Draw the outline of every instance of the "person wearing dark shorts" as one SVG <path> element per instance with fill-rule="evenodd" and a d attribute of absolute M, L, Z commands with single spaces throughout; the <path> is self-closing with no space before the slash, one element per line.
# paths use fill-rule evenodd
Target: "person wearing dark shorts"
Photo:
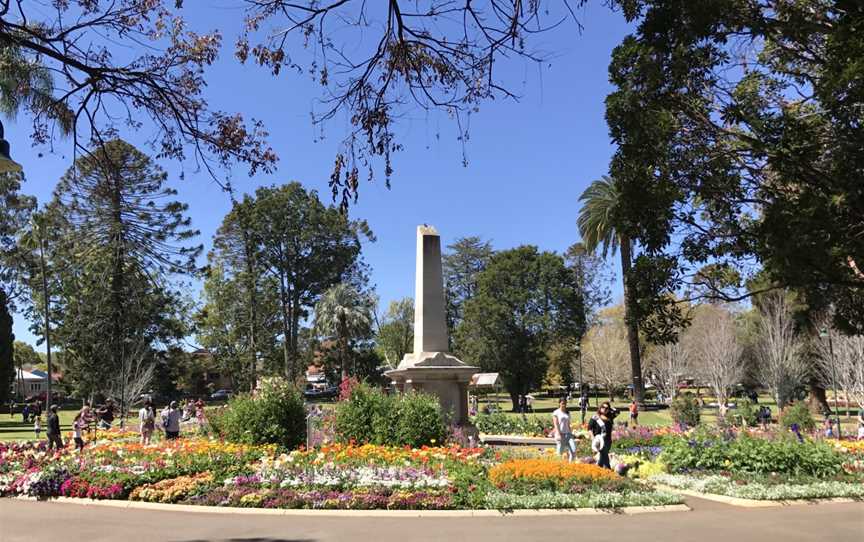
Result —
<path fill-rule="evenodd" d="M 180 430 L 180 423 L 182 416 L 182 411 L 179 409 L 176 401 L 172 401 L 166 409 L 161 413 L 163 429 L 165 432 L 166 439 L 172 440 L 179 438 Z"/>
<path fill-rule="evenodd" d="M 49 412 L 47 418 L 47 429 L 46 434 L 48 441 L 49 450 L 54 449 L 61 450 L 64 446 L 62 439 L 57 405 L 50 405 Z"/>

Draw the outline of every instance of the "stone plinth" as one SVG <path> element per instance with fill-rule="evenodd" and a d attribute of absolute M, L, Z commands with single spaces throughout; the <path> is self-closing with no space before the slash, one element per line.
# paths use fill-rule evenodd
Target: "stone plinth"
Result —
<path fill-rule="evenodd" d="M 417 228 L 415 295 L 414 352 L 405 355 L 397 368 L 386 373 L 400 391 L 418 390 L 436 395 L 441 402 L 442 410 L 450 416 L 452 422 L 464 425 L 467 421 L 467 386 L 472 376 L 477 370 L 448 353 L 448 335 L 446 323 L 441 256 L 440 237 L 434 227 L 423 225 Z"/>

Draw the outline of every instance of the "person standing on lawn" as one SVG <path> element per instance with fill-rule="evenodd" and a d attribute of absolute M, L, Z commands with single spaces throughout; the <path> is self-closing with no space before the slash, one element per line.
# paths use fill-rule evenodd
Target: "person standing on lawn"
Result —
<path fill-rule="evenodd" d="M 579 403 L 580 404 L 581 420 L 581 425 L 584 426 L 587 413 L 589 405 L 589 399 L 587 386 L 583 385 Z"/>
<path fill-rule="evenodd" d="M 48 441 L 49 450 L 54 449 L 61 450 L 64 446 L 62 440 L 60 424 L 57 405 L 51 405 L 47 417 L 47 427 L 46 434 Z"/>
<path fill-rule="evenodd" d="M 148 399 L 139 411 L 139 419 L 141 439 L 141 444 L 144 445 L 150 444 L 152 435 L 155 429 L 155 411 L 153 408 L 151 400 Z"/>
<path fill-rule="evenodd" d="M 629 407 L 629 414 L 630 424 L 634 427 L 638 427 L 638 420 L 639 410 L 637 402 L 636 403 L 635 398 L 631 403 Z"/>
<path fill-rule="evenodd" d="M 616 411 L 613 410 L 609 402 L 603 402 L 598 409 L 597 414 L 593 416 L 589 422 L 588 427 L 593 436 L 592 443 L 592 450 L 598 455 L 597 462 L 598 466 L 611 469 L 609 453 L 611 449 L 612 440 L 613 420 Z"/>
<path fill-rule="evenodd" d="M 72 424 L 73 438 L 76 450 L 83 451 L 84 446 L 83 433 L 88 424 L 89 409 L 86 405 L 75 417 Z"/>
<path fill-rule="evenodd" d="M 161 414 L 163 428 L 165 432 L 166 439 L 175 439 L 179 438 L 180 430 L 180 423 L 182 416 L 182 410 L 178 408 L 178 403 L 175 401 L 171 401 L 168 407 Z"/>
<path fill-rule="evenodd" d="M 557 448 L 557 453 L 560 457 L 566 452 L 568 455 L 568 461 L 573 462 L 575 458 L 576 446 L 570 423 L 570 415 L 567 406 L 567 402 L 565 398 L 559 399 L 559 408 L 553 412 L 552 416 L 553 420 L 553 433 Z"/>

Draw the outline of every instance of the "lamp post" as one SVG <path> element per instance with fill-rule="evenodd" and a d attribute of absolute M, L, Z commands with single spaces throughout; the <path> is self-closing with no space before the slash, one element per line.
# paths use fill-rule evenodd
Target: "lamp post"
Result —
<path fill-rule="evenodd" d="M 827 337 L 828 341 L 832 375 L 832 383 L 835 401 L 834 410 L 838 433 L 838 438 L 842 438 L 841 423 L 839 413 L 839 399 L 837 387 L 836 366 L 833 349 L 833 343 L 830 331 L 826 328 L 821 329 L 819 335 L 821 339 Z"/>
<path fill-rule="evenodd" d="M 2 122 L 0 122 L 0 173 L 16 173 L 22 171 L 22 166 L 13 160 L 12 159 L 10 153 L 10 143 L 4 139 L 4 131 Z"/>

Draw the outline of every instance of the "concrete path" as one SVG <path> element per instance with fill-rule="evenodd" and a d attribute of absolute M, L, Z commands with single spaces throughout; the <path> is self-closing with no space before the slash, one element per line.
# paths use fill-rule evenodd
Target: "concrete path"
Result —
<path fill-rule="evenodd" d="M 594 516 L 413 519 L 229 515 L 106 508 L 73 504 L 0 499 L 0 542 L 83 541 L 142 542 L 296 542 L 356 540 L 366 542 L 403 542 L 407 540 L 442 541 L 522 541 L 657 542 L 795 542 L 800 541 L 861 542 L 864 538 L 864 503 L 835 503 L 762 509 L 748 509 L 692 498 L 687 501 L 694 511 L 656 514 Z"/>

